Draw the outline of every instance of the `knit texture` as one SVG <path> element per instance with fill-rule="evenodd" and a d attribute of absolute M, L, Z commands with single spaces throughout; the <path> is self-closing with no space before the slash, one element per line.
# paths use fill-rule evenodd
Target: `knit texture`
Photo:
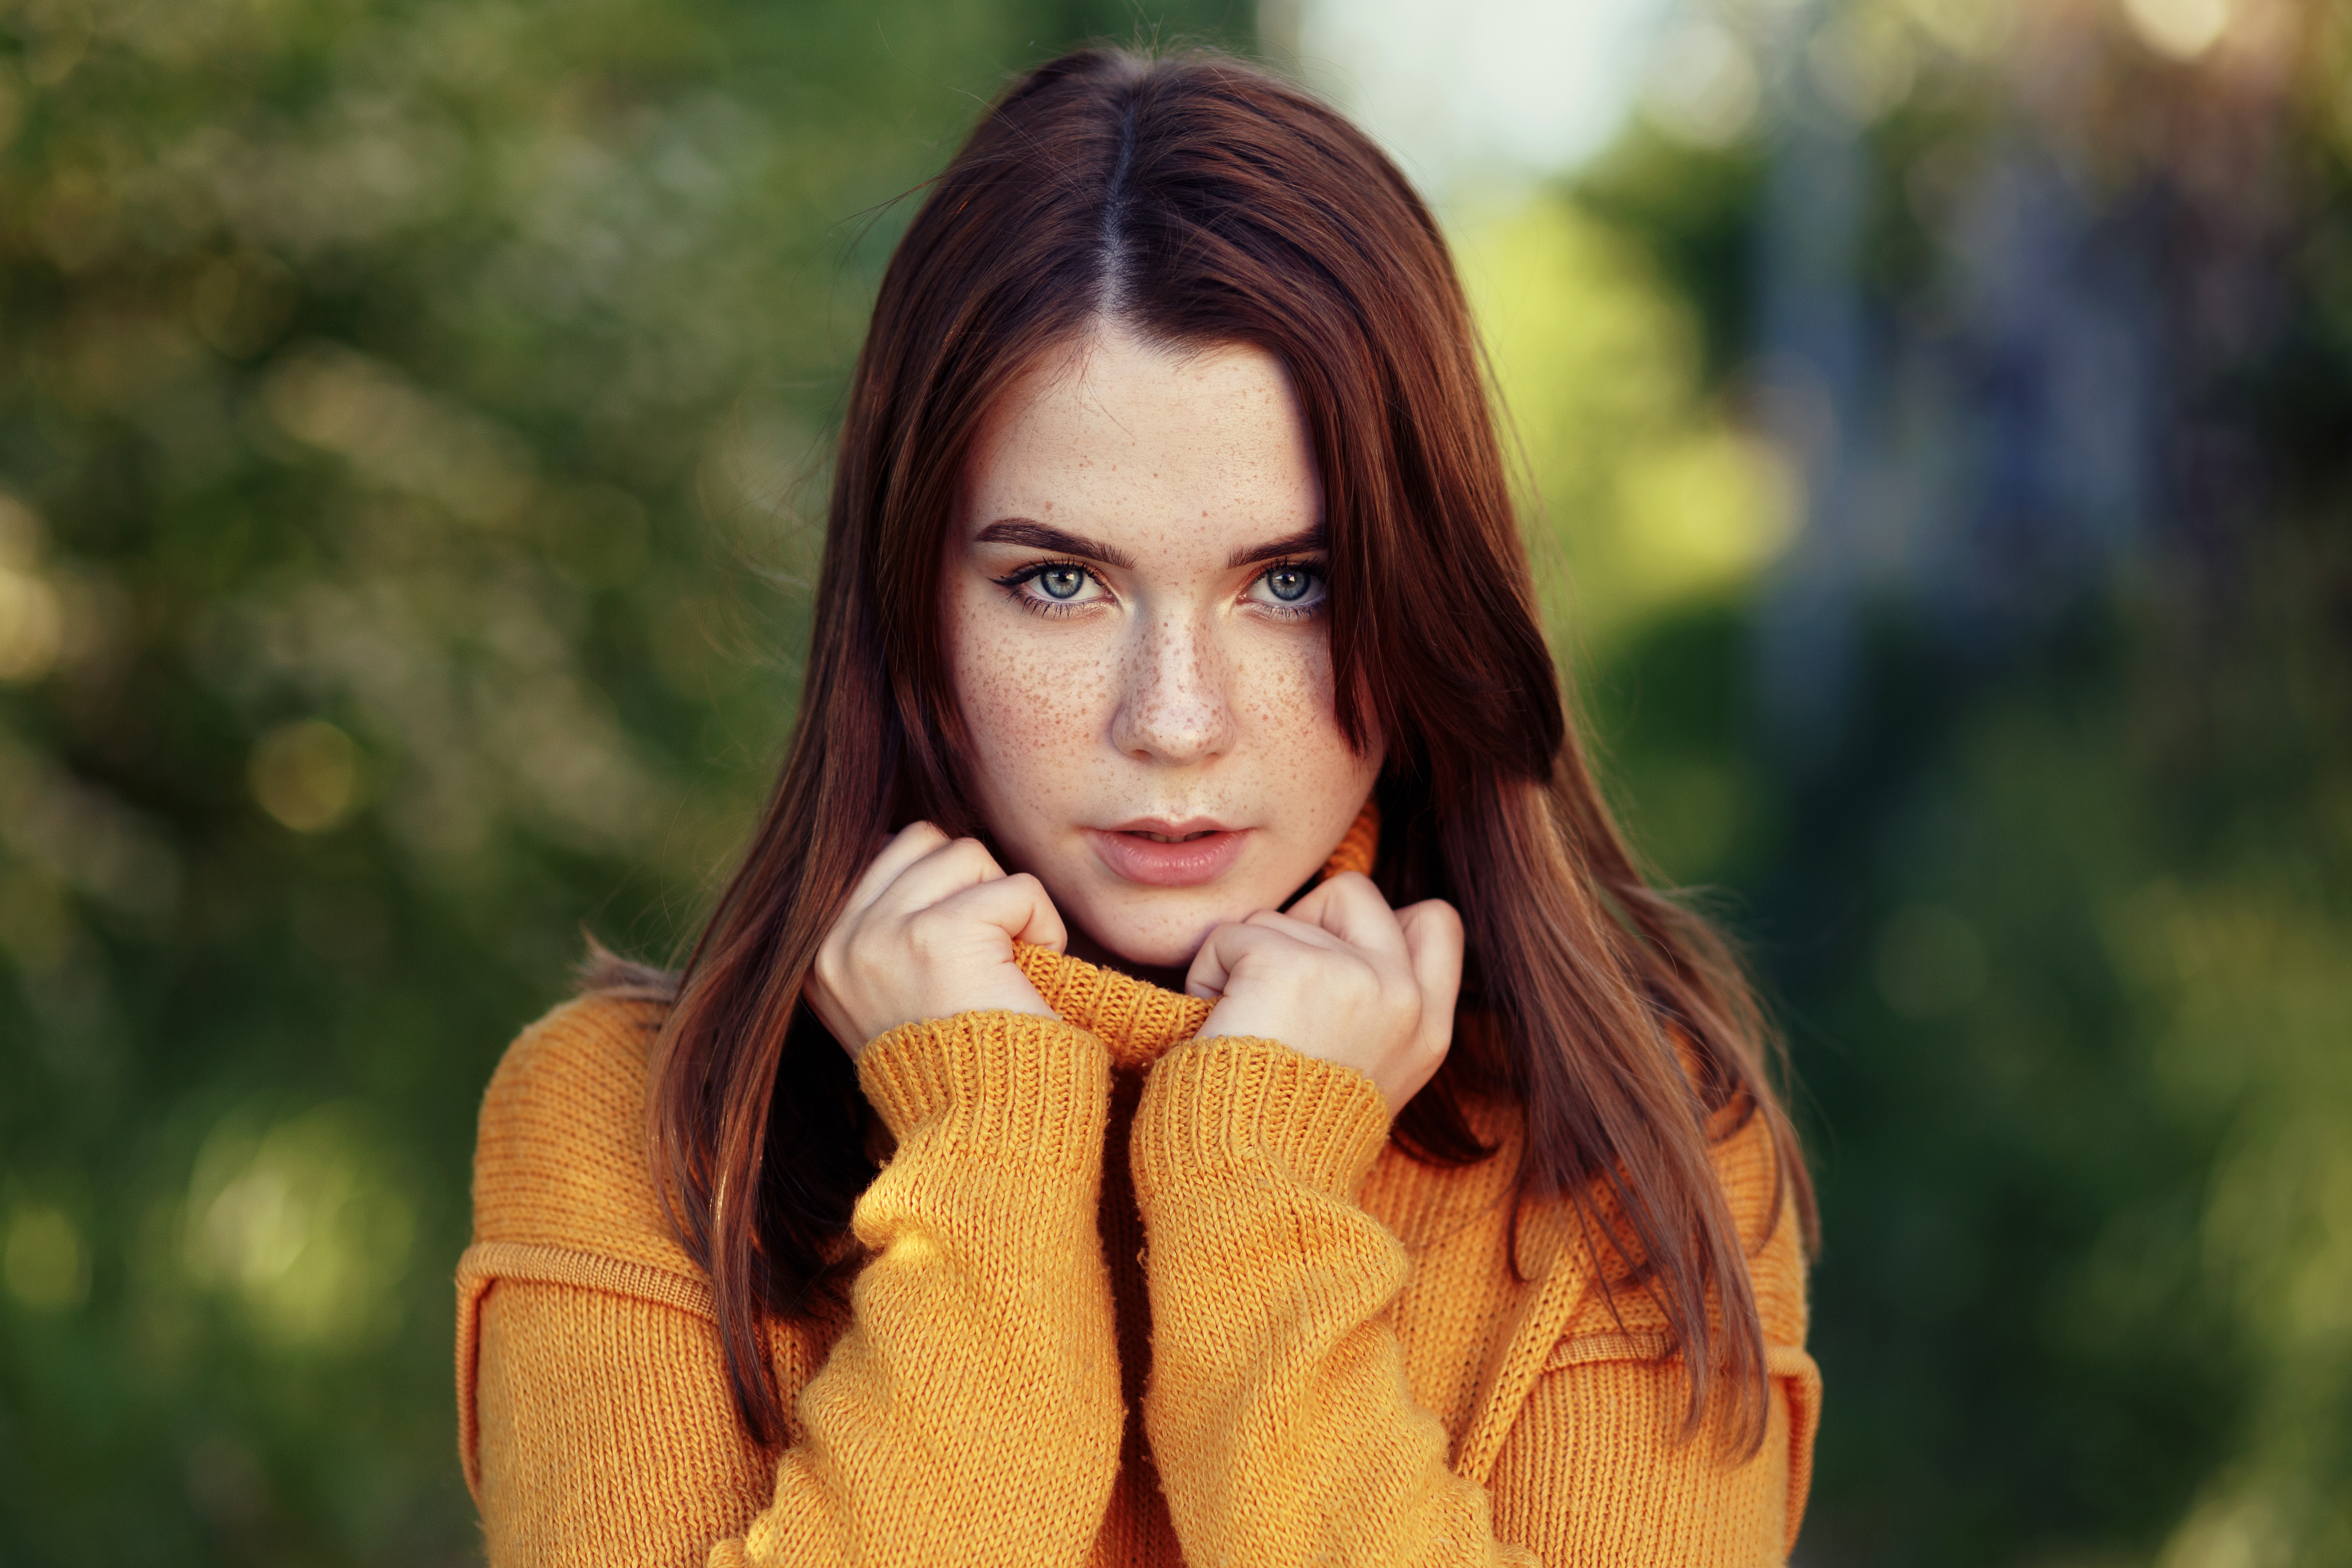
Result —
<path fill-rule="evenodd" d="M 645 1158 L 648 1051 L 662 1015 L 656 1004 L 592 997 L 555 1010 L 510 1047 L 485 1098 L 477 1155 L 474 1241 L 458 1270 L 459 1446 L 493 1563 L 1258 1564 L 1762 1564 L 1783 1561 L 1803 1508 L 1821 1389 L 1805 1342 L 1803 1256 L 1760 1121 L 1719 1141 L 1715 1165 L 1744 1237 L 1769 1347 L 1771 1421 L 1763 1450 L 1744 1463 L 1725 1448 L 1720 1408 L 1694 1441 L 1677 1442 L 1685 1385 L 1654 1305 L 1636 1289 L 1604 1294 L 1591 1258 L 1556 1213 L 1531 1213 L 1518 1238 L 1526 1281 L 1510 1269 L 1509 1189 L 1524 1139 L 1511 1107 L 1472 1108 L 1495 1158 L 1452 1172 L 1418 1165 L 1389 1142 L 1386 1105 L 1369 1079 L 1265 1040 L 1193 1040 L 1207 1005 L 1036 949 L 1021 962 L 1060 1018 L 979 1012 L 890 1030 L 864 1052 L 858 1076 L 897 1146 L 852 1221 L 865 1262 L 840 1312 L 769 1326 L 770 1368 L 792 1414 L 784 1449 L 763 1454 L 745 1440 L 730 1405 L 707 1280 L 667 1235 Z"/>

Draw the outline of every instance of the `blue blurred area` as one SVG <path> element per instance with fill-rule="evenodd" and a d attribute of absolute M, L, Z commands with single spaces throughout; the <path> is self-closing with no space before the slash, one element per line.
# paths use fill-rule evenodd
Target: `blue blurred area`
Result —
<path fill-rule="evenodd" d="M 583 931 L 653 956 L 673 950 L 748 821 L 793 712 L 834 407 L 905 204 L 1008 72 L 1137 17 L 1085 3 L 758 6 L 733 0 L 32 0 L 0 10 L 0 1563 L 457 1562 L 478 1552 L 453 1451 L 448 1320 L 477 1095 L 506 1039 L 566 989 Z M 1635 120 L 1576 172 L 1446 208 L 1514 425 L 1545 602 L 1618 804 L 1647 854 L 1747 941 L 1784 1022 L 1825 1208 L 1814 1327 L 1829 1401 L 1801 1563 L 2289 1564 L 2352 1559 L 2352 7 L 2319 0 L 1721 0 L 1665 16 Z M 1257 13 L 1208 0 L 1147 17 L 1144 34 L 1257 47 Z M 1297 8 L 1265 8 L 1267 52 L 1299 57 Z"/>

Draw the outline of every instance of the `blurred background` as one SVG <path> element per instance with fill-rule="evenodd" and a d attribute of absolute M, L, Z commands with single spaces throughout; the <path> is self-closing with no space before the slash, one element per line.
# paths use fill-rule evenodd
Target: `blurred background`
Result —
<path fill-rule="evenodd" d="M 1275 60 L 1361 115 L 1425 186 L 1454 235 L 1511 413 L 1549 616 L 1622 808 L 1646 852 L 1748 942 L 1785 1023 L 1825 1212 L 1814 1333 L 1830 1396 L 1801 1563 L 2262 1568 L 2352 1562 L 2352 0 L 4 0 L 0 59 L 0 1563 L 457 1564 L 479 1554 L 454 1454 L 449 1325 L 477 1098 L 505 1041 L 564 992 L 584 934 L 658 956 L 688 933 L 765 783 L 794 708 L 829 426 L 879 269 L 920 185 L 1007 75 L 1084 37 L 1213 41 Z"/>

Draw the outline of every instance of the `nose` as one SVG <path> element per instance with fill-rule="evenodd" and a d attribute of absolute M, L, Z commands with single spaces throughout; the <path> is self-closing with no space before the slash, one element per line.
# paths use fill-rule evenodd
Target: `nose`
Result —
<path fill-rule="evenodd" d="M 1177 612 L 1152 618 L 1138 629 L 1138 639 L 1126 662 L 1119 704 L 1112 723 L 1111 741 L 1122 753 L 1136 759 L 1168 766 L 1194 766 L 1224 754 L 1233 745 L 1234 727 L 1226 691 L 1226 674 L 1213 629 L 1194 614 Z"/>

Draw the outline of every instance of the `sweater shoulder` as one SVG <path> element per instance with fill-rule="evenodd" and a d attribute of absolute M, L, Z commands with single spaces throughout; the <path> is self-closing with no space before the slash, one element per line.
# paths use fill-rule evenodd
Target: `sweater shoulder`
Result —
<path fill-rule="evenodd" d="M 1747 1258 L 1756 1303 L 1768 1343 L 1801 1346 L 1807 1336 L 1806 1259 L 1794 1173 L 1786 1171 L 1768 1118 L 1759 1111 L 1710 1145 L 1714 1166 Z"/>
<path fill-rule="evenodd" d="M 593 994 L 566 1002 L 524 1030 L 506 1051 L 485 1092 L 478 1124 L 473 1182 L 474 1242 L 558 1248 L 639 1262 L 698 1277 L 701 1274 L 675 1240 L 656 1194 L 648 1162 L 646 1124 L 650 1058 L 667 1009 L 657 1002 Z"/>
<path fill-rule="evenodd" d="M 1727 1117 L 1713 1129 L 1708 1151 L 1715 1178 L 1739 1241 L 1765 1341 L 1769 1343 L 1802 1347 L 1808 1333 L 1807 1266 L 1795 1186 L 1784 1172 L 1768 1118 L 1759 1113 L 1737 1120 Z M 1623 1239 L 1616 1247 L 1603 1247 L 1606 1279 L 1586 1292 L 1562 1329 L 1563 1339 L 1631 1335 L 1635 1342 L 1665 1333 L 1668 1318 L 1654 1292 L 1638 1282 L 1633 1264 L 1632 1231 L 1613 1194 L 1597 1180 L 1585 1189 L 1590 1214 L 1601 1228 Z M 1528 1229 L 1541 1239 L 1540 1254 L 1551 1260 L 1588 1255 L 1582 1244 L 1587 1227 L 1573 1204 L 1555 1197 Z M 1711 1290 L 1708 1303 L 1709 1317 L 1719 1319 L 1719 1304 Z"/>

